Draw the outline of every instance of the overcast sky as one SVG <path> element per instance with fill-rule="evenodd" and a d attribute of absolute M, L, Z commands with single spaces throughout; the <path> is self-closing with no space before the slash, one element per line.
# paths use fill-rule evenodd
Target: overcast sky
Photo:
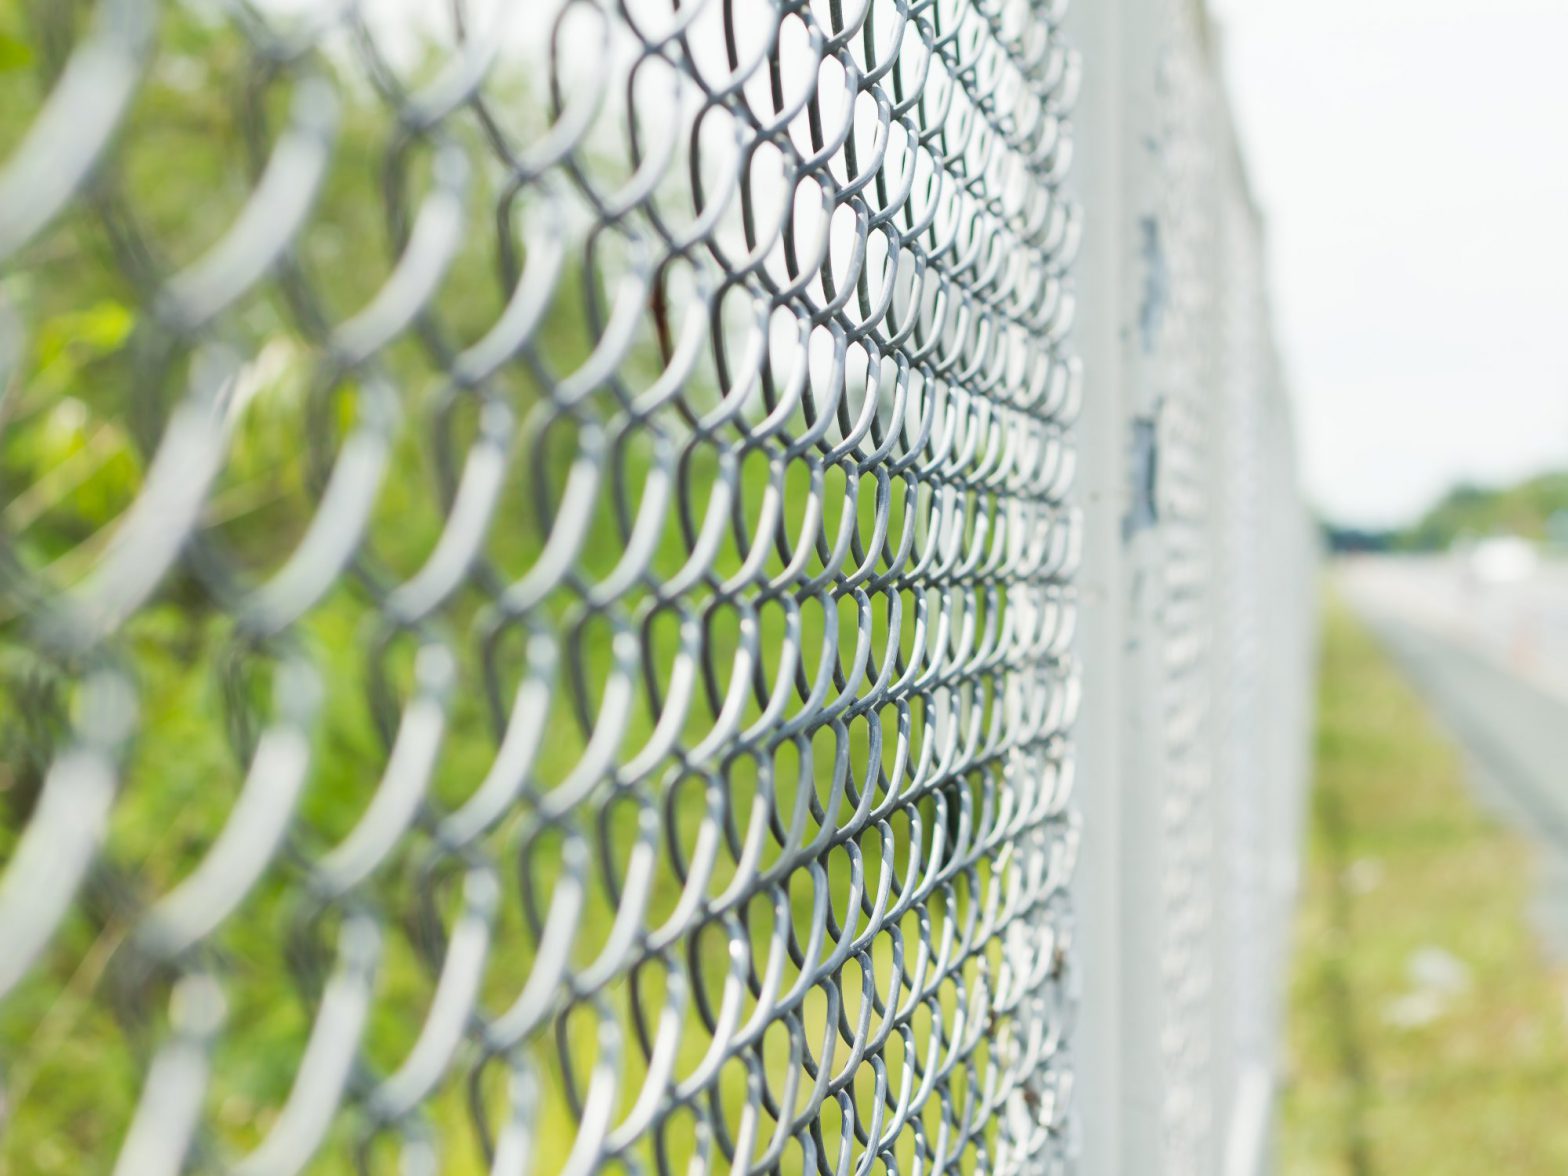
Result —
<path fill-rule="evenodd" d="M 1456 480 L 1498 481 L 1568 462 L 1568 0 L 1211 0 L 1223 26 L 1228 75 L 1254 186 L 1268 218 L 1276 318 L 1295 397 L 1308 492 L 1317 506 L 1338 520 L 1371 524 L 1407 519 Z"/>

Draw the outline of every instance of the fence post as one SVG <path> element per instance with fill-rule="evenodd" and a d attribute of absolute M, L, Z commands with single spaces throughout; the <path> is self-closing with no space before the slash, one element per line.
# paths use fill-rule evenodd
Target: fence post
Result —
<path fill-rule="evenodd" d="M 1078 500 L 1083 522 L 1083 559 L 1079 576 L 1078 656 L 1085 690 L 1076 731 L 1076 797 L 1083 824 L 1082 851 L 1075 880 L 1076 932 L 1080 1005 L 1074 1050 L 1079 1164 L 1083 1176 L 1119 1176 L 1124 1128 L 1119 1097 L 1122 1084 L 1122 891 L 1120 835 L 1123 797 L 1121 715 L 1125 591 L 1121 523 L 1126 483 L 1126 441 L 1120 340 L 1124 301 L 1121 54 L 1124 0 L 1084 0 L 1070 8 L 1067 31 L 1085 66 L 1075 125 L 1075 193 L 1082 208 L 1085 228 L 1077 269 L 1077 349 L 1084 367 L 1084 398 L 1078 424 Z"/>

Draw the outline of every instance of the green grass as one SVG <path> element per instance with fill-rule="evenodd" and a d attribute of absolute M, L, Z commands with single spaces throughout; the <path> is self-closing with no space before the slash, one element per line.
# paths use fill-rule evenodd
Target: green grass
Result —
<path fill-rule="evenodd" d="M 1304 899 L 1299 916 L 1290 1009 L 1287 1086 L 1282 1109 L 1280 1170 L 1292 1176 L 1397 1174 L 1560 1173 L 1568 1170 L 1568 1036 L 1565 1030 L 1565 977 L 1545 960 L 1525 917 L 1533 886 L 1533 860 L 1529 848 L 1478 810 L 1464 788 L 1462 760 L 1367 634 L 1340 604 L 1331 603 L 1326 618 L 1317 733 L 1317 771 Z M 1412 956 L 1431 947 L 1451 954 L 1469 971 L 1469 985 L 1411 1018 Z"/>

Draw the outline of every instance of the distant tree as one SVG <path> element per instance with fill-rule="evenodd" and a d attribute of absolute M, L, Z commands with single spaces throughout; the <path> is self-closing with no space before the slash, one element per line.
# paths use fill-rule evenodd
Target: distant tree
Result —
<path fill-rule="evenodd" d="M 1463 537 L 1511 534 L 1542 542 L 1549 537 L 1549 520 L 1568 510 L 1568 472 L 1549 472 L 1505 487 L 1486 487 L 1468 483 L 1456 485 L 1414 523 L 1396 533 L 1394 547 L 1408 551 L 1444 551 Z"/>
<path fill-rule="evenodd" d="M 1330 552 L 1340 554 L 1385 552 L 1393 548 L 1397 536 L 1396 532 L 1383 529 L 1367 529 L 1341 526 L 1328 522 L 1322 522 L 1321 529 L 1323 540 Z"/>

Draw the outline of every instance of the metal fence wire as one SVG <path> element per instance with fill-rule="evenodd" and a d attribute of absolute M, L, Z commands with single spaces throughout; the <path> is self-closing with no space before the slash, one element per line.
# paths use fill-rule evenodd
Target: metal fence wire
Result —
<path fill-rule="evenodd" d="M 1062 42 L 1062 0 L 95 0 L 0 5 L 0 1169 L 19 1173 L 330 1172 L 1049 1172 L 1068 1163 L 1073 922 L 1067 896 L 1079 833 L 1071 796 L 1077 517 L 1069 502 L 1079 373 L 1067 342 L 1078 213 L 1063 193 L 1078 63 Z"/>

